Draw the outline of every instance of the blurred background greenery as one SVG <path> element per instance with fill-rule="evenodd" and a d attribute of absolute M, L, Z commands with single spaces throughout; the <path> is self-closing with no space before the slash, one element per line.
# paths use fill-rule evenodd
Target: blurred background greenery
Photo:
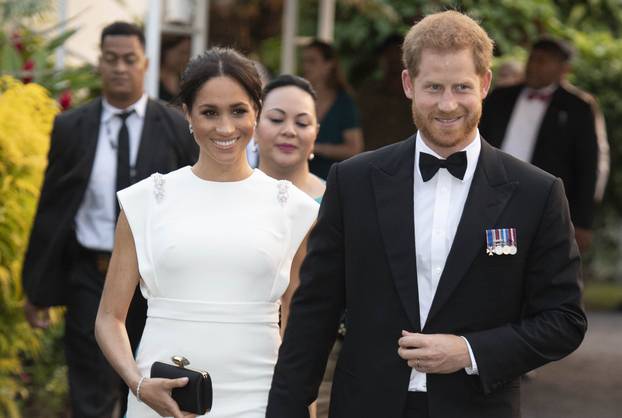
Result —
<path fill-rule="evenodd" d="M 73 68 L 55 69 L 54 50 L 75 33 L 75 28 L 64 31 L 55 26 L 35 32 L 28 23 L 32 18 L 51 9 L 54 2 L 42 0 L 0 0 L 0 73 L 5 76 L 0 83 L 0 244 L 0 417 L 67 417 L 66 382 L 62 343 L 62 311 L 56 309 L 52 327 L 45 331 L 32 331 L 22 315 L 21 261 L 38 195 L 38 188 L 44 167 L 51 119 L 56 112 L 76 106 L 99 93 L 99 82 L 94 66 L 87 64 Z M 469 0 L 462 1 L 423 0 L 338 0 L 335 27 L 335 42 L 347 74 L 355 89 L 366 81 L 378 76 L 377 49 L 389 35 L 405 33 L 412 23 L 428 13 L 446 9 L 462 10 L 478 19 L 496 42 L 495 66 L 511 57 L 524 62 L 530 42 L 545 32 L 567 39 L 575 45 L 578 55 L 569 81 L 596 96 L 605 115 L 611 155 L 611 173 L 604 200 L 597 214 L 593 247 L 584 259 L 585 295 L 586 306 L 591 309 L 622 309 L 622 164 L 622 4 L 621 0 Z M 227 2 L 230 6 L 226 20 L 213 13 L 210 23 L 210 43 L 231 44 L 263 62 L 273 73 L 277 73 L 279 64 L 282 1 L 245 0 Z M 300 0 L 300 35 L 312 37 L 316 29 L 318 0 Z M 30 109 L 8 101 L 8 94 L 16 95 L 32 105 Z M 28 119 L 39 120 L 38 124 L 27 123 Z M 48 109 L 42 117 L 40 109 Z"/>

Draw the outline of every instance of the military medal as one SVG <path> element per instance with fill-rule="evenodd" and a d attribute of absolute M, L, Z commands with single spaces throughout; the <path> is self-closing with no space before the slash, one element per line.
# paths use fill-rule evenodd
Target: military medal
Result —
<path fill-rule="evenodd" d="M 499 229 L 489 229 L 485 231 L 486 237 L 486 252 L 488 256 L 497 255 L 513 255 L 517 254 L 517 249 L 516 228 L 501 228 Z"/>

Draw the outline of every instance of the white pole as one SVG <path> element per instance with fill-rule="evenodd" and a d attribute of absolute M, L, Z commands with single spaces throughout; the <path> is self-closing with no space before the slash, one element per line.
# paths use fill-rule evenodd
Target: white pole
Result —
<path fill-rule="evenodd" d="M 192 47 L 192 56 L 197 56 L 205 50 L 208 43 L 209 29 L 210 0 L 195 0 L 195 13 L 193 26 Z"/>
<path fill-rule="evenodd" d="M 283 31 L 282 38 L 281 61 L 280 73 L 289 73 L 293 74 L 296 70 L 296 46 L 295 42 L 298 29 L 298 0 L 285 0 L 283 14 Z"/>
<path fill-rule="evenodd" d="M 67 4 L 66 0 L 59 0 L 58 3 L 59 29 L 59 33 L 63 33 L 66 29 L 67 11 Z M 56 49 L 55 54 L 55 60 L 54 67 L 55 71 L 60 71 L 64 69 L 65 63 L 65 49 L 62 45 Z"/>
<path fill-rule="evenodd" d="M 149 66 L 145 82 L 145 90 L 150 97 L 158 97 L 160 57 L 161 29 L 162 17 L 162 0 L 149 0 L 148 7 L 145 32 L 146 38 L 146 54 L 149 59 Z"/>
<path fill-rule="evenodd" d="M 334 24 L 335 14 L 336 0 L 321 0 L 319 6 L 318 27 L 318 31 L 317 33 L 318 39 L 331 43 L 334 39 Z"/>

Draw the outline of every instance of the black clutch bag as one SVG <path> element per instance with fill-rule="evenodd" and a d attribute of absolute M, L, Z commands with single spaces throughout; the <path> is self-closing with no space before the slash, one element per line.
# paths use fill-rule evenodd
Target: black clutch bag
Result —
<path fill-rule="evenodd" d="M 213 398 L 212 385 L 211 379 L 209 375 L 206 371 L 194 370 L 184 367 L 190 364 L 188 360 L 181 356 L 175 356 L 171 358 L 175 365 L 168 364 L 160 362 L 154 362 L 151 368 L 150 378 L 162 378 L 173 379 L 185 377 L 189 379 L 187 384 L 183 387 L 172 389 L 172 396 L 182 411 L 190 412 L 195 414 L 202 415 L 211 410 Z"/>

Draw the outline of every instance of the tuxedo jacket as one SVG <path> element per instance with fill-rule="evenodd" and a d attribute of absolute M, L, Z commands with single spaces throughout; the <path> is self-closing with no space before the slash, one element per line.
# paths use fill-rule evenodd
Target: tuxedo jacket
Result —
<path fill-rule="evenodd" d="M 300 272 L 300 286 L 293 298 L 288 324 L 276 366 L 267 409 L 267 418 L 307 418 L 307 406 L 315 399 L 342 310 L 347 308 L 347 331 L 336 368 L 331 395 L 330 418 L 361 417 L 403 418 L 411 369 L 396 353 L 402 330 L 432 334 L 441 333 L 465 336 L 473 349 L 480 375 L 468 376 L 464 370 L 449 374 L 427 374 L 427 388 L 431 418 L 520 417 L 520 375 L 577 349 L 586 331 L 586 319 L 580 304 L 579 257 L 561 180 L 514 158 L 482 141 L 481 153 L 457 231 L 424 328 L 420 329 L 415 240 L 413 188 L 415 136 L 405 141 L 363 154 L 332 166 L 316 225 L 310 234 L 307 255 Z M 487 256 L 485 230 L 493 228 L 516 228 L 518 244 L 517 255 Z"/>
<path fill-rule="evenodd" d="M 93 166 L 99 134 L 102 106 L 102 99 L 98 98 L 83 106 L 61 114 L 54 121 L 47 167 L 23 268 L 23 281 L 25 292 L 32 303 L 39 306 L 65 305 L 68 294 L 67 278 L 70 265 L 76 256 L 74 219 L 83 200 Z M 147 105 L 136 164 L 136 182 L 156 172 L 165 173 L 195 162 L 198 154 L 198 147 L 189 133 L 187 123 L 179 112 L 159 102 L 149 99 Z"/>
<path fill-rule="evenodd" d="M 590 229 L 592 225 L 594 209 L 595 191 L 598 173 L 599 148 L 596 132 L 595 120 L 591 105 L 568 87 L 560 85 L 554 92 L 539 128 L 531 162 L 536 166 L 562 179 L 569 202 L 571 217 L 575 226 Z M 516 103 L 525 85 L 494 89 L 484 102 L 482 116 L 479 128 L 482 135 L 494 146 L 501 148 Z"/>

